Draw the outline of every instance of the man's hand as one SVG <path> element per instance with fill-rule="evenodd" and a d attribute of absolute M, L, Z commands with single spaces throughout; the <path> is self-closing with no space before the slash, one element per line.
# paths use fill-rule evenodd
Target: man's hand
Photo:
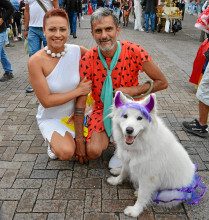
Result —
<path fill-rule="evenodd" d="M 79 139 L 75 139 L 76 145 L 75 157 L 76 161 L 77 161 L 81 164 L 86 163 L 88 160 L 88 158 L 86 154 L 85 144 L 83 138 Z"/>
<path fill-rule="evenodd" d="M 27 39 L 28 33 L 28 31 L 24 31 L 24 38 Z"/>
<path fill-rule="evenodd" d="M 0 27 L 4 22 L 4 21 L 1 17 L 0 20 Z"/>

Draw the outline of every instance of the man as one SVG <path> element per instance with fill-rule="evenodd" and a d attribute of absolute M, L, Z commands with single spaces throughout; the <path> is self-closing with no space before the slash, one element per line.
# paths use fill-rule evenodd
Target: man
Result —
<path fill-rule="evenodd" d="M 63 8 L 65 8 L 65 9 L 68 14 L 70 25 L 70 35 L 73 35 L 73 38 L 77 38 L 76 32 L 77 30 L 77 20 L 78 14 L 81 14 L 82 9 L 82 5 L 81 0 L 63 0 Z"/>
<path fill-rule="evenodd" d="M 193 121 L 189 122 L 184 121 L 182 124 L 183 125 L 183 129 L 188 132 L 193 134 L 204 138 L 208 137 L 208 125 L 207 125 L 209 109 L 209 65 L 207 65 L 206 69 L 197 90 L 196 97 L 198 98 L 199 102 L 199 120 L 195 119 Z M 206 60 L 209 61 L 209 48 L 205 54 Z"/>
<path fill-rule="evenodd" d="M 111 9 L 103 8 L 99 8 L 91 15 L 91 29 L 92 35 L 98 46 L 91 49 L 82 58 L 80 62 L 80 74 L 81 78 L 85 77 L 89 80 L 92 80 L 92 95 L 95 101 L 94 111 L 90 116 L 88 123 L 88 134 L 85 145 L 83 137 L 83 125 L 86 97 L 86 96 L 77 97 L 75 108 L 74 117 L 76 137 L 75 139 L 77 148 L 76 149 L 75 158 L 81 163 L 85 162 L 89 159 L 94 159 L 100 156 L 103 150 L 107 149 L 111 132 L 111 120 L 105 118 L 109 113 L 109 109 L 112 103 L 113 97 L 113 90 L 120 91 L 129 95 L 133 96 L 145 93 L 149 88 L 149 84 L 139 85 L 138 82 L 138 71 L 144 71 L 154 82 L 152 92 L 155 92 L 167 88 L 168 84 L 166 79 L 162 73 L 145 50 L 139 45 L 126 41 L 117 41 L 120 31 L 120 26 L 118 26 L 118 17 Z"/>
<path fill-rule="evenodd" d="M 1 0 L 0 3 L 0 60 L 3 67 L 5 73 L 4 74 L 0 79 L 1 82 L 7 81 L 13 78 L 13 71 L 11 67 L 11 64 L 7 56 L 3 47 L 7 27 L 6 23 L 9 18 L 10 20 L 10 18 L 14 11 L 14 9 L 11 3 L 7 0 Z"/>
<path fill-rule="evenodd" d="M 24 38 L 27 39 L 29 48 L 29 56 L 31 56 L 41 49 L 42 44 L 42 42 L 45 47 L 47 44 L 46 39 L 43 33 L 43 18 L 45 14 L 45 11 L 47 11 L 53 8 L 58 8 L 59 6 L 58 0 L 41 0 L 39 1 L 43 4 L 44 8 L 40 6 L 37 0 L 25 0 L 24 21 Z M 29 88 L 25 90 L 27 91 L 25 92 L 33 92 L 33 88 Z"/>

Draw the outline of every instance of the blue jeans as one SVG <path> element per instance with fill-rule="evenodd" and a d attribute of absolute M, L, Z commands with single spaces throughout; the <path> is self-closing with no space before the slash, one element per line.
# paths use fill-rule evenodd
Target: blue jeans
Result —
<path fill-rule="evenodd" d="M 68 12 L 69 19 L 70 25 L 70 31 L 74 34 L 76 34 L 77 22 L 77 12 Z"/>
<path fill-rule="evenodd" d="M 0 34 L 0 60 L 3 68 L 5 72 L 7 72 L 12 73 L 13 71 L 11 67 L 11 64 L 5 52 L 3 45 L 6 33 L 6 31 L 5 31 L 1 33 Z"/>
<path fill-rule="evenodd" d="M 149 17 L 151 20 L 151 30 L 154 31 L 155 29 L 155 13 L 150 13 L 152 12 L 148 13 L 145 13 L 145 28 L 147 32 L 149 29 Z"/>
<path fill-rule="evenodd" d="M 10 28 L 7 28 L 6 30 L 5 39 L 4 37 L 5 45 L 6 45 L 10 44 L 8 36 L 9 31 L 10 33 Z"/>
<path fill-rule="evenodd" d="M 88 14 L 88 3 L 85 3 L 85 14 Z"/>
<path fill-rule="evenodd" d="M 29 56 L 31 56 L 41 49 L 42 45 L 42 41 L 43 42 L 43 46 L 46 46 L 47 44 L 47 42 L 45 36 L 44 37 L 42 27 L 29 27 L 28 37 L 27 37 L 29 49 Z"/>
<path fill-rule="evenodd" d="M 97 4 L 95 3 L 90 4 L 92 5 L 92 8 L 94 12 L 97 8 Z"/>

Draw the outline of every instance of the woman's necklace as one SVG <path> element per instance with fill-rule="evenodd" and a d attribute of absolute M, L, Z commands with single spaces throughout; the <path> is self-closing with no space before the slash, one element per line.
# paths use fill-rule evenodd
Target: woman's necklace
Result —
<path fill-rule="evenodd" d="M 60 58 L 60 57 L 65 55 L 67 53 L 68 49 L 66 43 L 64 46 L 64 51 L 63 51 L 60 53 L 52 53 L 51 50 L 48 49 L 48 46 L 45 46 L 44 49 L 49 56 L 50 54 L 52 58 L 56 58 L 54 57 Z"/>

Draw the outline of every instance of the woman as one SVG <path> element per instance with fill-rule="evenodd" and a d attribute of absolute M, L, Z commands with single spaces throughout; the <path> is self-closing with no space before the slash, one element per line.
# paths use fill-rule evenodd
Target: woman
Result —
<path fill-rule="evenodd" d="M 79 96 L 86 95 L 90 92 L 91 82 L 84 83 L 85 79 L 80 82 L 79 69 L 79 59 L 86 53 L 87 49 L 83 47 L 75 45 L 65 44 L 68 37 L 69 23 L 67 13 L 62 9 L 52 9 L 46 13 L 44 17 L 43 28 L 48 45 L 30 57 L 28 62 L 29 78 L 35 93 L 40 102 L 40 104 L 38 108 L 37 119 L 40 130 L 44 138 L 48 143 L 48 154 L 51 159 L 59 158 L 62 160 L 68 160 L 73 156 L 76 148 L 74 140 L 75 134 L 68 127 L 61 123 L 61 119 L 72 114 L 74 110 L 74 99 Z"/>
<path fill-rule="evenodd" d="M 129 16 L 132 6 L 132 0 L 123 0 L 123 7 L 122 5 L 123 9 L 123 26 L 128 26 L 129 20 Z"/>

